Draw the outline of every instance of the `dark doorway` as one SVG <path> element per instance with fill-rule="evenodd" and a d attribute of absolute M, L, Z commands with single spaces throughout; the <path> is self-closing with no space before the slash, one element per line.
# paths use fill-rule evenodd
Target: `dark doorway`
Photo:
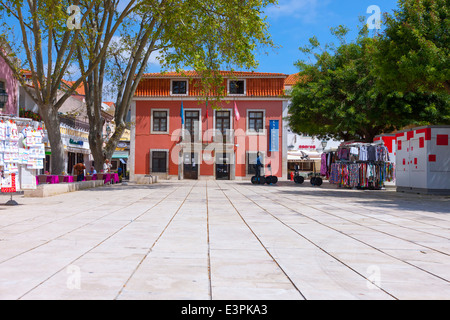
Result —
<path fill-rule="evenodd" d="M 183 175 L 184 179 L 191 180 L 198 180 L 199 167 L 198 156 L 196 153 L 184 153 L 183 156 L 183 170 L 184 174 Z"/>
<path fill-rule="evenodd" d="M 68 152 L 68 165 L 67 172 L 69 175 L 73 174 L 73 168 L 76 164 L 76 154 L 71 152 Z"/>

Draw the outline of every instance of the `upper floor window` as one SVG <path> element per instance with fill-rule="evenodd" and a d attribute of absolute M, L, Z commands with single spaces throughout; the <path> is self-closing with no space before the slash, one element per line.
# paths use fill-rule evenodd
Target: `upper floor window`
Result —
<path fill-rule="evenodd" d="M 264 112 L 262 111 L 249 111 L 248 114 L 248 131 L 253 132 L 261 133 L 264 132 Z"/>
<path fill-rule="evenodd" d="M 187 95 L 188 91 L 188 84 L 187 80 L 172 80 L 171 83 L 171 93 L 174 95 Z"/>
<path fill-rule="evenodd" d="M 1 81 L 0 82 L 0 95 L 5 94 L 6 94 L 5 86 L 5 82 Z M 0 96 L 0 110 L 2 107 L 3 109 L 5 105 L 4 98 L 3 100 Z"/>
<path fill-rule="evenodd" d="M 240 95 L 245 95 L 245 80 L 229 80 L 229 94 Z"/>
<path fill-rule="evenodd" d="M 164 133 L 168 132 L 168 111 L 160 110 L 154 110 L 152 116 L 153 120 L 152 127 L 152 131 L 156 133 Z"/>

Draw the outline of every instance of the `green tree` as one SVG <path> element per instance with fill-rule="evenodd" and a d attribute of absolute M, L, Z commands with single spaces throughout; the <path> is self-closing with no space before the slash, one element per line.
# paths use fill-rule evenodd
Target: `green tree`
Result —
<path fill-rule="evenodd" d="M 450 0 L 399 0 L 399 9 L 392 14 L 385 14 L 385 31 L 374 47 L 374 65 L 373 72 L 376 76 L 382 88 L 388 91 L 393 89 L 405 92 L 412 91 L 431 91 L 435 92 L 444 91 L 450 94 Z"/>
<path fill-rule="evenodd" d="M 96 165 L 101 166 L 105 159 L 110 159 L 121 137 L 127 126 L 126 119 L 135 90 L 148 66 L 149 57 L 158 53 L 163 68 L 180 70 L 187 68 L 197 71 L 202 77 L 202 89 L 205 93 L 205 97 L 223 82 L 220 74 L 215 72 L 223 68 L 241 68 L 250 69 L 258 67 L 253 53 L 259 47 L 272 47 L 273 43 L 268 32 L 268 26 L 262 14 L 263 9 L 270 4 L 274 4 L 277 0 L 152 0 L 142 1 L 139 8 L 122 24 L 122 31 L 118 36 L 118 41 L 102 46 L 102 42 L 97 40 L 98 35 L 109 35 L 108 24 L 98 23 L 97 18 L 104 9 L 95 6 L 91 15 L 87 17 L 86 41 L 79 44 L 78 59 L 82 70 L 90 68 L 89 62 L 106 46 L 108 53 L 91 75 L 85 79 L 86 99 L 90 124 L 90 146 Z M 105 89 L 104 85 L 107 80 L 112 82 L 116 91 L 115 130 L 105 145 L 100 131 L 103 124 L 101 112 L 102 95 Z M 220 101 L 220 95 L 212 98 Z"/>
<path fill-rule="evenodd" d="M 348 140 L 356 139 L 371 142 L 376 135 L 398 129 L 410 124 L 448 123 L 450 119 L 450 113 L 447 107 L 449 102 L 448 96 L 441 96 L 437 94 L 413 93 L 404 93 L 396 91 L 384 92 L 379 89 L 376 79 L 371 72 L 373 57 L 371 48 L 379 39 L 367 37 L 367 30 L 363 29 L 355 42 L 347 43 L 345 38 L 349 30 L 341 26 L 332 30 L 333 34 L 340 40 L 339 46 L 327 45 L 322 47 L 315 37 L 310 40 L 310 45 L 300 49 L 313 59 L 313 63 L 302 60 L 296 63 L 299 68 L 302 81 L 296 84 L 293 88 L 289 122 L 292 129 L 296 132 L 317 136 Z"/>
<path fill-rule="evenodd" d="M 86 19 L 101 2 L 106 8 L 114 8 L 119 1 L 109 0 L 105 1 L 95 0 L 88 1 L 32 0 L 27 1 L 19 0 L 0 0 L 0 20 L 2 29 L 0 33 L 0 40 L 7 42 L 12 49 L 12 54 L 0 49 L 0 55 L 14 72 L 15 76 L 29 96 L 38 106 L 40 115 L 45 125 L 52 151 L 51 158 L 51 173 L 60 174 L 67 170 L 64 166 L 64 147 L 61 139 L 59 110 L 62 106 L 88 75 L 93 72 L 106 52 L 107 45 L 126 16 L 132 13 L 138 6 L 135 0 L 130 0 L 125 7 L 119 14 L 114 10 L 104 10 L 106 20 L 111 23 L 111 32 L 101 40 L 105 47 L 94 57 L 91 57 L 91 64 L 82 73 L 70 88 L 63 90 L 61 84 L 63 78 L 69 76 L 72 69 L 78 67 L 74 61 L 78 42 L 83 41 L 82 35 Z M 29 70 L 31 74 L 31 80 L 26 79 L 23 74 L 23 69 Z M 18 25 L 20 31 L 16 33 L 12 25 Z M 79 18 L 74 21 L 76 10 L 79 10 Z"/>

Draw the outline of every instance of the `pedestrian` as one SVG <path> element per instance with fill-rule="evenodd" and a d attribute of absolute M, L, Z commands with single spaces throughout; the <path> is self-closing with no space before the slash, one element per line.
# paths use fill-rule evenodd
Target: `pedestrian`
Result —
<path fill-rule="evenodd" d="M 260 152 L 257 153 L 256 163 L 255 165 L 256 177 L 260 177 L 261 175 L 261 167 L 263 166 L 262 164 Z"/>
<path fill-rule="evenodd" d="M 77 182 L 85 181 L 84 180 L 84 173 L 86 168 L 83 162 L 80 162 L 74 166 L 74 172 L 77 176 Z"/>
<path fill-rule="evenodd" d="M 110 171 L 111 165 L 108 159 L 106 159 L 104 163 L 103 168 L 104 173 L 109 173 Z"/>

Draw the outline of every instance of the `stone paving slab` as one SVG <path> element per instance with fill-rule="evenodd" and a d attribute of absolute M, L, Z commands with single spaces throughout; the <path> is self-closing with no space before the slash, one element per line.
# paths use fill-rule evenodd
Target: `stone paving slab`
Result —
<path fill-rule="evenodd" d="M 13 207 L 0 206 L 0 299 L 83 299 L 128 300 L 293 300 L 336 299 L 343 300 L 366 299 L 450 299 L 450 197 L 401 194 L 390 189 L 379 191 L 363 191 L 339 189 L 326 183 L 321 188 L 284 182 L 274 186 L 254 186 L 247 182 L 221 181 L 162 181 L 151 185 L 113 185 L 40 199 L 13 196 L 20 205 Z M 1 202 L 10 198 L 0 194 Z"/>

